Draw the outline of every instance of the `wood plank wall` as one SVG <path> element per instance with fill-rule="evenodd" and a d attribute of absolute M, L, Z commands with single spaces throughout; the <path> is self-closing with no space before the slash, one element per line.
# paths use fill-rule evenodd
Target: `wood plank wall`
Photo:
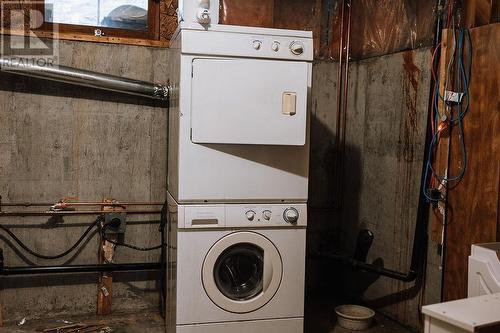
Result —
<path fill-rule="evenodd" d="M 475 28 L 470 30 L 473 47 L 472 76 L 470 88 L 470 111 L 464 119 L 465 140 L 468 154 L 468 167 L 463 181 L 449 190 L 448 227 L 446 245 L 444 281 L 444 300 L 452 300 L 467 297 L 467 273 L 468 259 L 471 244 L 478 243 L 500 241 L 500 211 L 499 207 L 500 171 L 500 23 Z M 452 134 L 450 160 L 450 174 L 455 175 L 459 171 L 460 153 L 457 138 L 458 134 L 456 130 Z"/>
<path fill-rule="evenodd" d="M 435 6 L 435 0 L 422 0 L 417 2 L 413 0 L 388 0 L 382 1 L 360 0 L 352 2 L 351 58 L 357 60 L 425 46 L 431 46 L 434 38 Z M 340 37 L 341 11 L 341 0 L 250 0 L 245 1 L 237 0 L 221 0 L 221 23 L 225 24 L 306 30 L 313 31 L 315 39 L 315 58 L 320 59 L 337 59 Z"/>

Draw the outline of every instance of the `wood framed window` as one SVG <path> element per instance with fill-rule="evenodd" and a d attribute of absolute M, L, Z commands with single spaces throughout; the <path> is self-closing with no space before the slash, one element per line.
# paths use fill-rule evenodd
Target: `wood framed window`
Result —
<path fill-rule="evenodd" d="M 43 22 L 37 30 L 41 32 L 54 33 L 61 35 L 74 35 L 84 39 L 87 35 L 90 39 L 101 38 L 105 41 L 111 38 L 118 38 L 156 41 L 160 39 L 160 0 L 74 0 L 70 1 L 64 0 L 45 0 L 38 3 L 36 8 L 43 16 Z"/>

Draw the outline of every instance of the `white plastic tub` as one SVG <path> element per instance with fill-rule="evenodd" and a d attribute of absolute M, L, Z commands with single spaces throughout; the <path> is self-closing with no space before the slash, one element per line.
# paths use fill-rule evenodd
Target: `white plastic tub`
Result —
<path fill-rule="evenodd" d="M 371 327 L 375 313 L 374 311 L 368 308 L 362 306 L 354 305 L 342 305 L 335 308 L 335 311 L 337 315 L 338 324 L 342 327 L 351 330 L 365 330 Z"/>

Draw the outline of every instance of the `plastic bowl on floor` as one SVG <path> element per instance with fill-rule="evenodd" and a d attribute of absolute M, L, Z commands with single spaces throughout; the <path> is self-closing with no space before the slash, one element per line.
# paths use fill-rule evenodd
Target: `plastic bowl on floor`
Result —
<path fill-rule="evenodd" d="M 357 330 L 355 331 L 365 330 L 371 327 L 373 319 L 375 312 L 371 309 L 362 306 L 354 305 L 342 305 L 335 308 L 335 311 L 337 315 L 338 323 L 341 327 L 351 330 Z"/>

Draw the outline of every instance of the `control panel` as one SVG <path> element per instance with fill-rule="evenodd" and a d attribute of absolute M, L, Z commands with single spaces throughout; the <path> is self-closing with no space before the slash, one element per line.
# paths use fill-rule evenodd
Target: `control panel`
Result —
<path fill-rule="evenodd" d="M 305 51 L 305 44 L 301 41 L 295 40 L 289 43 L 289 45 L 282 45 L 282 42 L 278 41 L 279 40 L 275 40 L 271 42 L 269 46 L 272 51 L 277 53 L 284 48 L 284 51 L 288 51 L 292 54 L 296 56 L 301 56 Z M 267 46 L 265 41 L 256 39 L 252 41 L 253 48 L 257 51 L 261 50 Z"/>
<path fill-rule="evenodd" d="M 266 29 L 268 33 L 276 33 L 275 35 L 269 34 L 257 34 L 253 30 L 246 34 L 246 30 L 240 27 L 237 31 L 231 26 L 218 25 L 207 31 L 185 29 L 181 32 L 183 41 L 182 48 L 182 53 L 194 54 L 264 58 L 295 60 L 300 61 L 312 61 L 313 57 L 313 39 L 305 36 L 280 35 L 273 29 Z"/>
<path fill-rule="evenodd" d="M 227 228 L 236 227 L 240 228 L 265 227 L 298 227 L 307 225 L 307 208 L 305 204 L 297 204 L 283 205 L 279 204 L 273 205 L 241 205 L 223 204 L 221 205 L 193 205 L 179 206 L 179 221 L 184 220 L 184 225 L 179 224 L 179 228 Z"/>

